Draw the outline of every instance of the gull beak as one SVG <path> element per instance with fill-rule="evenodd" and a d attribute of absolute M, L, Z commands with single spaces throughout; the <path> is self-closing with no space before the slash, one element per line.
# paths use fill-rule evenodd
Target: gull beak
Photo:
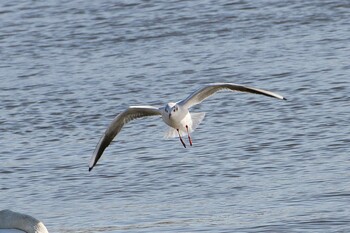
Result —
<path fill-rule="evenodd" d="M 169 113 L 169 120 L 171 116 L 171 113 Z"/>

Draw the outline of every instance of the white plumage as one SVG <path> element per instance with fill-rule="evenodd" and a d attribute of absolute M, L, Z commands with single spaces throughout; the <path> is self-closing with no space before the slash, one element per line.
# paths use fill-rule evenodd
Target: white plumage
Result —
<path fill-rule="evenodd" d="M 4 210 L 0 211 L 0 233 L 24 233 L 22 232 L 29 233 L 48 233 L 48 231 L 42 222 L 28 215 L 19 213 L 18 212 L 14 212 L 10 210 Z"/>
<path fill-rule="evenodd" d="M 166 138 L 170 138 L 178 136 L 184 147 L 187 147 L 182 138 L 182 137 L 187 135 L 190 144 L 192 147 L 192 141 L 190 135 L 198 126 L 206 115 L 203 113 L 190 113 L 189 109 L 193 106 L 200 103 L 207 98 L 217 92 L 225 89 L 233 91 L 237 91 L 263 95 L 279 99 L 285 100 L 284 96 L 268 91 L 231 83 L 213 83 L 200 88 L 194 92 L 185 99 L 175 103 L 171 102 L 160 108 L 149 106 L 131 106 L 115 117 L 115 118 L 108 127 L 98 143 L 89 163 L 89 172 L 94 167 L 104 151 L 115 137 L 121 130 L 124 125 L 130 121 L 139 118 L 151 116 L 161 116 L 164 122 L 170 127 L 165 135 Z"/>

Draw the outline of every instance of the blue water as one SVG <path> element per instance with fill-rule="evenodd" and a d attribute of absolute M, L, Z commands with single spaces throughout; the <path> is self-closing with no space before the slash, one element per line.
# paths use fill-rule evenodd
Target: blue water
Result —
<path fill-rule="evenodd" d="M 0 6 L 0 207 L 29 214 L 43 221 L 50 232 L 343 232 L 350 232 L 350 159 L 349 155 L 350 87 L 349 43 L 350 39 L 350 4 L 348 0 L 238 1 L 89 1 L 16 1 L 2 0 Z M 194 146 L 184 149 L 178 139 L 165 140 L 162 136 L 167 127 L 159 118 L 150 118 L 134 121 L 126 126 L 107 150 L 92 172 L 88 172 L 89 159 L 100 137 L 112 119 L 129 105 L 149 105 L 162 106 L 167 102 L 181 100 L 202 85 L 213 82 L 232 82 L 267 89 L 284 95 L 288 102 L 250 94 L 223 92 L 194 107 L 191 111 L 208 113 L 203 123 L 192 135 Z"/>

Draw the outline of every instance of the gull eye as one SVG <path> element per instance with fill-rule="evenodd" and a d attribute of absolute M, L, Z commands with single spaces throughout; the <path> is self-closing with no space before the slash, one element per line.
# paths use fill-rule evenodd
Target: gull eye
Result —
<path fill-rule="evenodd" d="M 177 109 L 173 109 L 174 113 L 176 110 Z"/>

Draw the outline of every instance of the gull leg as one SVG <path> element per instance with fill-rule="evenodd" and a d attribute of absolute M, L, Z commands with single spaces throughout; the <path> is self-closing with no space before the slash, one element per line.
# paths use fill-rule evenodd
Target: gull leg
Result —
<path fill-rule="evenodd" d="M 177 129 L 178 134 L 181 142 L 183 145 L 185 149 L 186 147 L 186 146 L 180 134 L 179 129 Z"/>
<path fill-rule="evenodd" d="M 191 147 L 192 145 L 192 140 L 189 133 L 188 129 L 188 125 L 186 125 L 187 133 L 188 133 L 188 137 L 190 145 Z"/>

